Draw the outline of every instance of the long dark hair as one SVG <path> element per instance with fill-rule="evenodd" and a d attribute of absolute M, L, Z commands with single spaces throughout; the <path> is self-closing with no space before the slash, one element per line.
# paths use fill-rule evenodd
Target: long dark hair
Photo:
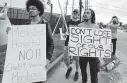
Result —
<path fill-rule="evenodd" d="M 96 18 L 94 10 L 90 9 L 87 9 L 84 11 L 89 10 L 91 11 L 91 23 L 95 24 Z M 83 18 L 83 20 L 84 20 L 84 19 Z"/>

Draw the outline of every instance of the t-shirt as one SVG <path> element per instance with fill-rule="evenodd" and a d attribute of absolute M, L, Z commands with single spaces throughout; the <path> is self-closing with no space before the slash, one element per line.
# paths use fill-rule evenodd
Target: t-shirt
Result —
<path fill-rule="evenodd" d="M 113 23 L 109 24 L 108 26 L 110 29 L 112 33 L 112 39 L 116 39 L 117 37 L 117 29 L 119 28 L 119 24 L 111 24 Z"/>
<path fill-rule="evenodd" d="M 72 19 L 67 22 L 68 29 L 69 31 L 69 27 L 77 27 L 78 25 L 79 23 L 80 25 L 80 20 L 76 21 L 73 21 Z M 69 39 L 69 35 L 68 35 L 65 41 L 65 46 L 68 46 Z"/>

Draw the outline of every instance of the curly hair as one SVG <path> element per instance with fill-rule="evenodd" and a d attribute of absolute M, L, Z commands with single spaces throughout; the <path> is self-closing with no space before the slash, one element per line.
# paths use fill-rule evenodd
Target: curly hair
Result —
<path fill-rule="evenodd" d="M 39 0 L 28 0 L 26 3 L 26 7 L 27 11 L 29 11 L 29 7 L 32 6 L 36 6 L 38 10 L 39 12 L 40 10 L 39 16 L 41 16 L 44 12 L 44 7 L 43 3 Z"/>
<path fill-rule="evenodd" d="M 94 10 L 90 9 L 87 9 L 84 11 L 88 10 L 92 11 L 91 12 L 91 23 L 95 24 L 96 18 Z M 84 13 L 85 13 L 86 12 L 84 12 Z"/>

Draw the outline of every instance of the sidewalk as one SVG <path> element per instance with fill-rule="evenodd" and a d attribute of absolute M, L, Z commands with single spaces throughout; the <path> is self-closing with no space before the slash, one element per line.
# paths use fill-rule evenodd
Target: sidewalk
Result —
<path fill-rule="evenodd" d="M 121 63 L 122 64 L 118 64 L 120 65 L 112 71 L 108 73 L 103 71 L 100 72 L 98 76 L 99 80 L 99 83 L 127 83 L 127 78 L 126 80 L 127 74 L 127 62 L 126 64 L 127 60 L 127 57 L 121 54 L 121 52 L 119 52 L 118 49 L 116 54 L 119 59 L 120 59 Z M 73 81 L 74 76 L 75 72 L 75 66 L 76 65 L 72 64 L 73 70 L 71 74 L 69 79 L 67 79 L 65 78 L 65 74 L 67 69 L 64 63 L 62 61 L 59 67 L 58 67 L 52 75 L 52 76 L 48 78 L 48 80 L 44 83 L 82 83 L 81 78 L 81 74 L 80 72 L 79 74 L 79 80 L 77 81 Z M 88 74 L 88 82 L 86 83 L 91 83 L 90 80 L 89 68 L 87 66 Z M 80 71 L 80 70 L 79 68 L 79 73 Z"/>

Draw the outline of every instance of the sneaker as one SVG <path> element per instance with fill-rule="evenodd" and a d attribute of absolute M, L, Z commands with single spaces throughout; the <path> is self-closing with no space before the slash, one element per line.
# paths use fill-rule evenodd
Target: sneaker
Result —
<path fill-rule="evenodd" d="M 68 78 L 72 70 L 72 67 L 71 67 L 67 70 L 66 75 L 66 80 Z"/>
<path fill-rule="evenodd" d="M 74 81 L 77 81 L 78 79 L 79 73 L 77 72 L 75 72 Z"/>

